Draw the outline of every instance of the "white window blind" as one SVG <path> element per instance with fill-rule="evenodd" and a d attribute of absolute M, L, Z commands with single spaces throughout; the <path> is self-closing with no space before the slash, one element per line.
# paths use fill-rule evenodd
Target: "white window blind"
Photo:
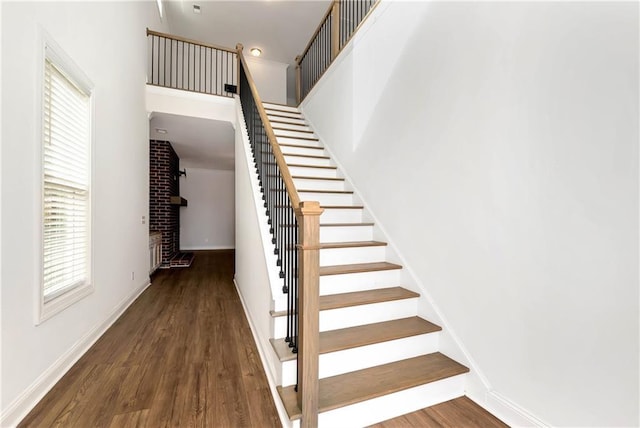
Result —
<path fill-rule="evenodd" d="M 49 59 L 45 58 L 43 133 L 43 295 L 45 303 L 79 286 L 87 285 L 90 281 L 90 151 L 91 143 L 90 120 L 91 112 L 90 93 L 76 84 Z"/>

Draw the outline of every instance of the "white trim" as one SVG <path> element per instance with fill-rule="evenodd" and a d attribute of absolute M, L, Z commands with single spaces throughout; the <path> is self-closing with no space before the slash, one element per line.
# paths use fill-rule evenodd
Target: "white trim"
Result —
<path fill-rule="evenodd" d="M 148 277 L 144 282 L 123 299 L 105 319 L 87 332 L 70 348 L 64 353 L 9 405 L 0 416 L 0 427 L 12 427 L 17 425 L 88 350 L 139 296 L 151 284 Z"/>
<path fill-rule="evenodd" d="M 486 399 L 484 400 L 476 395 L 467 393 L 470 398 L 475 401 L 495 416 L 504 421 L 508 421 L 512 427 L 550 427 L 551 425 L 541 420 L 529 412 L 513 402 L 509 400 L 501 394 L 494 390 L 486 392 Z"/>
<path fill-rule="evenodd" d="M 193 246 L 185 247 L 181 246 L 181 251 L 196 251 L 217 250 L 235 250 L 235 246 L 228 246 L 223 245 L 219 246 Z"/>
<path fill-rule="evenodd" d="M 265 355 L 265 351 L 260 341 L 253 321 L 244 300 L 238 284 L 234 275 L 233 282 L 235 286 L 248 322 L 263 367 L 268 384 L 274 400 L 279 417 L 283 427 L 292 427 L 292 423 L 289 419 L 288 415 L 279 395 L 274 381 L 267 371 L 268 361 Z"/>

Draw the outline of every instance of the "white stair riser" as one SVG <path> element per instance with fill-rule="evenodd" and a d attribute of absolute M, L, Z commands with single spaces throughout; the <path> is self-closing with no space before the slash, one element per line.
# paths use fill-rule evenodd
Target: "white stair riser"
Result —
<path fill-rule="evenodd" d="M 313 158 L 301 156 L 289 155 L 284 155 L 286 164 L 299 164 L 317 166 L 331 166 L 331 162 L 330 159 L 322 158 Z"/>
<path fill-rule="evenodd" d="M 363 214 L 363 210 L 359 208 L 354 209 L 350 208 L 342 209 L 330 208 L 326 208 L 321 216 L 320 223 L 358 223 L 362 222 Z"/>
<path fill-rule="evenodd" d="M 314 200 L 320 202 L 320 205 L 335 206 L 350 206 L 354 205 L 353 194 L 349 193 L 333 193 L 311 192 L 306 192 L 298 190 L 300 200 L 305 201 Z M 310 189 L 302 189 L 305 190 L 312 190 Z"/>
<path fill-rule="evenodd" d="M 339 265 L 380 262 L 385 261 L 386 251 L 386 246 L 371 246 L 369 247 L 358 247 L 322 249 L 320 251 L 320 266 Z"/>
<path fill-rule="evenodd" d="M 439 339 L 439 333 L 430 333 L 393 340 L 319 355 L 319 378 L 324 378 L 406 359 L 437 352 Z M 296 383 L 296 359 L 282 363 L 282 386 L 288 386 Z"/>
<path fill-rule="evenodd" d="M 398 286 L 400 283 L 400 270 L 385 270 L 387 271 L 366 272 L 343 275 L 320 276 L 320 295 L 327 295 L 384 288 Z"/>
<path fill-rule="evenodd" d="M 341 191 L 345 191 L 345 182 L 342 180 L 324 180 L 314 179 L 294 178 L 293 180 L 295 185 L 297 189 L 318 190 Z"/>
<path fill-rule="evenodd" d="M 266 109 L 287 110 L 286 111 L 299 113 L 299 111 L 297 107 L 290 106 L 271 103 L 267 102 L 263 102 L 263 107 Z"/>
<path fill-rule="evenodd" d="M 320 177 L 331 178 L 337 178 L 337 169 L 317 168 L 298 166 L 290 166 L 289 169 L 291 175 L 306 176 Z M 305 199 L 308 200 L 316 200 L 314 199 Z"/>
<path fill-rule="evenodd" d="M 366 324 L 416 316 L 417 312 L 417 298 L 406 299 L 355 306 L 321 311 L 319 317 L 320 321 L 320 331 L 326 331 Z M 286 337 L 287 317 L 285 316 L 273 317 L 273 337 L 277 339 Z"/>
<path fill-rule="evenodd" d="M 275 126 L 274 120 L 276 122 L 288 122 L 300 125 L 306 126 L 307 124 L 305 120 L 299 117 L 286 118 L 274 116 L 271 112 L 267 112 L 268 119 L 272 122 L 272 126 Z"/>
<path fill-rule="evenodd" d="M 277 139 L 278 143 L 285 144 L 290 144 L 295 145 L 306 146 L 323 147 L 319 141 L 313 140 L 307 140 L 290 137 L 278 137 Z"/>
<path fill-rule="evenodd" d="M 295 131 L 312 131 L 310 127 L 303 123 L 294 124 L 292 123 L 281 123 L 278 121 L 271 121 L 272 127 L 278 128 L 282 128 Z M 284 119 L 285 122 L 288 119 Z"/>
<path fill-rule="evenodd" d="M 317 138 L 314 133 L 309 133 L 296 131 L 292 131 L 279 129 L 274 129 L 274 133 L 277 138 L 282 137 L 288 137 L 309 138 Z"/>
<path fill-rule="evenodd" d="M 338 226 L 340 227 L 324 226 L 320 225 L 320 242 L 338 242 L 361 241 L 373 240 L 373 226 Z M 301 198 L 302 201 L 307 199 Z"/>
<path fill-rule="evenodd" d="M 465 389 L 465 375 L 459 375 L 438 381 L 372 399 L 319 414 L 319 427 L 323 428 L 336 427 L 359 427 L 366 426 L 409 413 L 450 400 L 464 395 Z"/>
<path fill-rule="evenodd" d="M 313 156 L 326 156 L 324 149 L 320 149 L 304 147 L 280 146 L 281 151 L 286 154 L 293 154 Z"/>

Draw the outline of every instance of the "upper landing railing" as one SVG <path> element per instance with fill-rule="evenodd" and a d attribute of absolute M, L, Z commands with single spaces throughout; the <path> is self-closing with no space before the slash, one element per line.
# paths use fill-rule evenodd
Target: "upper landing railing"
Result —
<path fill-rule="evenodd" d="M 296 57 L 296 92 L 298 105 L 305 98 L 339 53 L 349 41 L 363 22 L 380 0 L 334 0 L 331 4 L 302 54 Z"/>
<path fill-rule="evenodd" d="M 168 34 L 147 30 L 148 46 L 148 67 L 147 84 L 214 95 L 233 97 L 238 83 L 238 61 L 237 50 L 204 43 Z"/>

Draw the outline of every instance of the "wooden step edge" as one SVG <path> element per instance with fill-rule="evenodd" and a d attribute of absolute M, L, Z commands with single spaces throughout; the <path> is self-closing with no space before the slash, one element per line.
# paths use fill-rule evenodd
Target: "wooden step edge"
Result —
<path fill-rule="evenodd" d="M 297 140 L 312 141 L 319 141 L 319 139 L 318 138 L 310 137 L 289 136 L 285 135 L 277 135 L 276 133 L 276 138 L 288 138 Z"/>
<path fill-rule="evenodd" d="M 299 145 L 287 143 L 278 143 L 279 146 L 284 147 L 301 148 L 305 149 L 324 150 L 324 147 L 314 146 L 303 145 Z"/>
<path fill-rule="evenodd" d="M 286 121 L 278 120 L 270 120 L 271 123 L 276 123 L 292 125 L 301 126 L 310 126 L 305 122 L 304 121 L 304 119 L 288 118 L 290 119 L 294 119 L 303 121 L 304 123 L 299 123 Z"/>
<path fill-rule="evenodd" d="M 283 107 L 287 107 L 297 109 L 299 108 L 297 106 L 293 106 L 286 104 L 278 103 L 267 101 L 263 101 L 262 103 L 264 108 L 266 108 L 266 105 L 274 105 Z"/>
<path fill-rule="evenodd" d="M 377 262 L 373 263 L 364 263 L 341 265 L 321 266 L 319 269 L 319 275 L 324 276 L 359 273 L 380 271 L 395 270 L 402 269 L 402 266 L 393 263 L 383 262 Z"/>
<path fill-rule="evenodd" d="M 410 337 L 440 332 L 443 328 L 416 316 L 406 318 L 380 322 L 321 332 L 319 334 L 319 351 L 320 355 L 402 339 Z M 276 339 L 271 338 L 270 342 L 280 362 L 291 361 L 297 358 L 284 338 Z"/>
<path fill-rule="evenodd" d="M 400 287 L 387 287 L 389 288 L 376 289 L 331 295 L 319 296 L 319 311 L 327 310 L 378 303 L 389 301 L 408 299 L 419 297 L 419 294 L 410 290 Z M 269 315 L 274 318 L 285 316 L 287 315 L 287 310 L 278 311 L 270 310 Z"/>
<path fill-rule="evenodd" d="M 311 168 L 330 169 L 337 170 L 337 167 L 335 166 L 327 166 L 315 165 L 295 164 L 287 164 L 288 167 L 306 167 Z"/>
<path fill-rule="evenodd" d="M 357 227 L 372 226 L 375 224 L 372 222 L 358 222 L 356 223 L 320 223 L 320 227 Z"/>
<path fill-rule="evenodd" d="M 437 352 L 429 354 L 322 379 L 319 380 L 319 412 L 321 413 L 423 385 L 470 372 L 467 367 L 449 358 L 443 354 Z M 301 418 L 301 412 L 297 404 L 297 394 L 293 385 L 286 387 L 278 386 L 277 389 L 290 420 L 295 420 Z"/>
<path fill-rule="evenodd" d="M 268 111 L 272 111 L 285 113 L 292 114 L 302 115 L 302 113 L 298 111 L 294 111 L 283 109 L 276 108 L 272 107 L 263 106 L 263 107 L 267 112 L 268 114 Z"/>
<path fill-rule="evenodd" d="M 287 128 L 276 127 L 272 127 L 273 130 L 276 131 L 287 131 L 296 132 L 313 134 L 314 132 L 315 131 L 309 130 L 295 130 Z M 277 137 L 277 134 L 276 135 Z"/>
<path fill-rule="evenodd" d="M 327 331 L 320 333 L 319 350 L 319 354 L 325 354 L 397 340 L 410 337 L 439 332 L 442 328 L 432 323 L 417 316 L 374 323 Z"/>
<path fill-rule="evenodd" d="M 320 310 L 326 310 L 339 309 L 349 307 L 366 305 L 386 302 L 409 299 L 417 298 L 421 295 L 413 291 L 398 286 L 396 287 L 391 287 L 352 292 L 320 296 L 319 300 Z"/>
<path fill-rule="evenodd" d="M 332 159 L 328 156 L 320 155 L 308 155 L 304 154 L 288 153 L 282 153 L 283 156 L 296 157 L 310 158 L 317 159 L 324 159 L 328 160 Z"/>
<path fill-rule="evenodd" d="M 327 209 L 364 209 L 364 206 L 359 205 L 347 206 L 339 205 L 341 206 L 322 206 L 321 204 L 321 208 L 326 210 Z"/>
<path fill-rule="evenodd" d="M 359 223 L 320 223 L 319 226 L 322 227 L 359 227 L 372 226 L 375 224 L 371 222 L 361 222 Z M 282 228 L 298 227 L 298 225 L 296 224 L 280 224 L 279 227 Z"/>
<path fill-rule="evenodd" d="M 377 241 L 348 241 L 346 242 L 336 242 L 320 243 L 320 249 L 329 249 L 352 248 L 362 247 L 383 246 L 387 246 L 387 242 Z"/>
<path fill-rule="evenodd" d="M 345 181 L 345 179 L 344 178 L 334 177 L 326 177 L 306 176 L 299 176 L 295 175 L 291 178 L 294 179 L 317 180 L 341 181 Z"/>
<path fill-rule="evenodd" d="M 351 194 L 355 193 L 353 191 L 343 190 L 342 191 L 338 190 L 326 190 L 306 189 L 300 189 L 299 188 L 298 193 L 321 193 L 342 194 Z"/>
<path fill-rule="evenodd" d="M 269 113 L 271 112 L 267 111 L 267 116 L 282 118 L 293 119 L 305 120 L 302 114 L 298 113 L 288 112 L 291 114 L 296 115 L 296 113 L 299 117 L 286 116 L 279 114 L 273 113 Z"/>

